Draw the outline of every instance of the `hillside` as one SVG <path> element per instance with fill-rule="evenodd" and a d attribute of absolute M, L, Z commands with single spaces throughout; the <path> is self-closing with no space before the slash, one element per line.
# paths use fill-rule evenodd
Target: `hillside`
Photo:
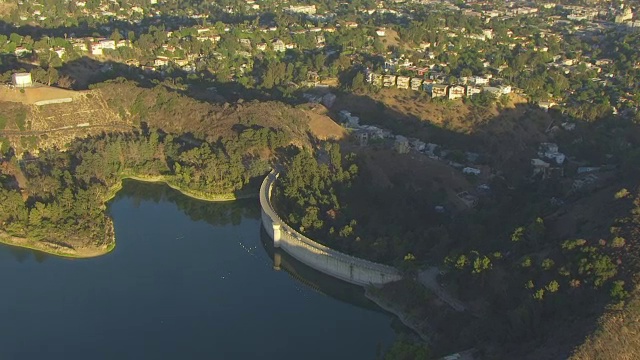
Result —
<path fill-rule="evenodd" d="M 122 118 L 108 107 L 100 93 L 95 91 L 77 92 L 57 89 L 50 91 L 46 88 L 25 90 L 43 90 L 36 92 L 26 91 L 23 97 L 3 96 L 0 109 L 0 116 L 5 119 L 4 126 L 0 128 L 0 137 L 7 139 L 18 155 L 26 151 L 37 153 L 39 148 L 45 149 L 53 147 L 64 148 L 74 139 L 100 134 L 104 132 L 123 131 L 130 131 L 132 123 L 126 119 Z M 36 105 L 37 101 L 45 101 L 54 99 L 73 99 L 70 102 Z"/>
<path fill-rule="evenodd" d="M 339 97 L 333 109 L 337 111 L 345 109 L 360 117 L 361 123 L 382 125 L 395 133 L 418 138 L 425 141 L 469 151 L 492 153 L 491 159 L 493 166 L 516 166 L 523 161 L 529 161 L 528 157 L 540 142 L 548 140 L 548 134 L 544 133 L 552 122 L 552 118 L 545 112 L 531 109 L 523 104 L 523 99 L 515 95 L 511 96 L 506 104 L 498 104 L 487 107 L 481 107 L 459 101 L 452 102 L 431 100 L 426 93 L 394 89 L 382 89 L 365 95 L 349 94 Z"/>
<path fill-rule="evenodd" d="M 177 133 L 192 133 L 196 138 L 205 139 L 211 142 L 230 136 L 234 136 L 245 128 L 268 128 L 280 130 L 291 136 L 298 145 L 308 144 L 308 127 L 309 119 L 302 110 L 296 109 L 279 102 L 262 102 L 254 101 L 220 105 L 203 102 L 192 99 L 174 90 L 159 86 L 149 89 L 139 87 L 132 83 L 126 82 L 122 83 L 113 82 L 103 84 L 98 88 L 108 106 L 123 118 L 128 119 L 136 123 L 144 122 L 150 126 Z M 128 95 L 122 98 L 123 93 Z"/>
<path fill-rule="evenodd" d="M 196 138 L 214 142 L 222 139 L 233 138 L 246 129 L 258 130 L 264 128 L 282 131 L 298 146 L 309 146 L 311 137 L 343 137 L 343 131 L 324 114 L 305 108 L 296 108 L 277 102 L 241 102 L 221 105 L 198 101 L 162 86 L 143 88 L 129 82 L 112 82 L 102 84 L 89 91 L 71 91 L 47 87 L 25 89 L 25 93 L 6 89 L 0 95 L 0 139 L 7 139 L 17 154 L 52 147 L 64 148 L 73 139 L 96 135 L 106 132 L 127 132 L 144 123 L 148 126 L 179 134 L 187 133 Z M 61 98 L 74 100 L 70 102 L 37 106 L 35 102 Z M 315 131 L 309 132 L 311 123 Z"/>

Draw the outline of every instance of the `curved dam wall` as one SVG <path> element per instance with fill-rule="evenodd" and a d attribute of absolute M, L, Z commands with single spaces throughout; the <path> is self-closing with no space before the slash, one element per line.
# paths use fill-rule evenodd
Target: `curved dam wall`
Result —
<path fill-rule="evenodd" d="M 356 285 L 379 285 L 394 281 L 400 280 L 401 276 L 397 269 L 390 266 L 372 262 L 345 254 L 318 243 L 306 237 L 287 225 L 277 214 L 271 203 L 271 194 L 274 183 L 279 175 L 275 172 L 271 172 L 263 181 L 260 191 L 260 200 L 262 211 L 262 224 L 266 231 L 274 241 L 274 247 L 279 247 L 301 262 L 321 272 Z"/>

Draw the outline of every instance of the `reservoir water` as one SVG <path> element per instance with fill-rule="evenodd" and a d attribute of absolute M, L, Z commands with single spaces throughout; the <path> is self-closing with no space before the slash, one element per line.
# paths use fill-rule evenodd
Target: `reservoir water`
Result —
<path fill-rule="evenodd" d="M 189 199 L 164 186 L 127 181 L 124 188 L 110 204 L 109 211 L 115 223 L 117 246 L 111 254 L 92 259 L 71 260 L 6 246 L 0 246 L 0 359 L 306 359 L 375 359 L 381 348 L 387 348 L 393 339 L 392 318 L 365 299 L 361 289 L 324 276 L 271 248 L 269 238 L 261 229 L 257 199 L 220 204 L 205 203 Z M 274 270 L 274 256 L 280 270 Z"/>

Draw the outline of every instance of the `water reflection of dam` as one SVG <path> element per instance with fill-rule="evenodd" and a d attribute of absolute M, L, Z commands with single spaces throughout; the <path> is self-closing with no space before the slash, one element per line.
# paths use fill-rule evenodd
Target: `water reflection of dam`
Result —
<path fill-rule="evenodd" d="M 297 260 L 284 251 L 273 246 L 273 240 L 261 226 L 260 239 L 263 247 L 269 256 L 273 261 L 273 266 L 275 270 L 284 271 L 289 274 L 292 278 L 306 286 L 316 291 L 341 301 L 372 310 L 383 312 L 379 307 L 365 297 L 363 288 L 334 278 L 310 267 Z"/>

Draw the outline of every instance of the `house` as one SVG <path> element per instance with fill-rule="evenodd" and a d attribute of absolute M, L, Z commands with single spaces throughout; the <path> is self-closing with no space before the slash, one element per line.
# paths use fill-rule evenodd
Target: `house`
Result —
<path fill-rule="evenodd" d="M 469 97 L 478 94 L 482 92 L 482 90 L 480 87 L 474 86 L 467 86 L 466 89 L 466 96 Z"/>
<path fill-rule="evenodd" d="M 65 48 L 59 47 L 61 48 L 55 48 L 54 51 L 58 56 L 60 58 L 62 58 L 66 52 Z"/>
<path fill-rule="evenodd" d="M 546 111 L 547 111 L 552 107 L 556 105 L 557 105 L 557 103 L 548 101 L 540 101 L 539 103 L 538 101 L 538 106 L 542 109 Z"/>
<path fill-rule="evenodd" d="M 478 76 L 474 76 L 469 79 L 469 80 L 471 84 L 478 86 L 484 86 L 489 84 L 489 79 L 484 77 Z"/>
<path fill-rule="evenodd" d="M 279 52 L 284 52 L 286 49 L 285 44 L 282 40 L 278 39 L 272 41 L 272 46 L 274 51 Z"/>
<path fill-rule="evenodd" d="M 380 28 L 376 30 L 376 35 L 379 37 L 384 37 L 386 34 L 386 29 L 384 28 Z"/>
<path fill-rule="evenodd" d="M 512 87 L 508 85 L 501 85 L 497 88 L 499 88 L 501 94 L 506 95 L 510 94 L 512 91 Z"/>
<path fill-rule="evenodd" d="M 358 142 L 359 145 L 362 146 L 366 146 L 368 145 L 369 137 L 369 132 L 368 132 L 365 130 L 357 130 L 354 134 L 354 136 Z"/>
<path fill-rule="evenodd" d="M 91 46 L 91 54 L 95 56 L 99 56 L 103 55 L 103 50 L 99 45 L 98 43 L 92 43 Z"/>
<path fill-rule="evenodd" d="M 383 75 L 374 73 L 372 75 L 372 83 L 373 85 L 381 87 L 383 84 Z"/>
<path fill-rule="evenodd" d="M 396 135 L 394 144 L 394 148 L 397 152 L 401 154 L 405 154 L 409 152 L 410 148 L 409 140 L 405 137 L 401 135 Z"/>
<path fill-rule="evenodd" d="M 398 89 L 409 89 L 409 86 L 411 78 L 406 76 L 398 76 L 396 80 L 396 85 Z"/>
<path fill-rule="evenodd" d="M 470 194 L 466 191 L 463 192 L 459 193 L 458 192 L 457 196 L 467 207 L 472 208 L 476 206 L 478 202 L 478 197 L 475 196 Z"/>
<path fill-rule="evenodd" d="M 176 65 L 181 66 L 179 67 L 184 67 L 188 65 L 188 63 L 189 63 L 187 59 L 175 59 L 174 61 Z"/>
<path fill-rule="evenodd" d="M 363 125 L 359 127 L 369 133 L 369 138 L 372 139 L 382 139 L 386 138 L 393 137 L 390 131 L 385 129 L 382 129 L 378 127 L 370 125 Z"/>
<path fill-rule="evenodd" d="M 359 126 L 359 117 L 357 116 L 352 116 L 350 112 L 346 110 L 341 110 L 338 115 L 340 120 L 345 123 L 346 127 L 356 128 L 360 127 Z"/>
<path fill-rule="evenodd" d="M 266 51 L 267 47 L 267 44 L 265 43 L 258 43 L 256 46 L 256 48 L 260 51 Z"/>
<path fill-rule="evenodd" d="M 99 46 L 103 49 L 115 50 L 116 48 L 116 42 L 113 40 L 105 39 L 99 41 Z"/>
<path fill-rule="evenodd" d="M 251 46 L 251 41 L 250 39 L 242 38 L 238 40 L 242 46 L 250 48 Z"/>
<path fill-rule="evenodd" d="M 538 152 L 538 156 L 553 160 L 559 165 L 563 164 L 566 158 L 564 154 L 559 152 L 558 144 L 553 143 L 541 143 Z"/>
<path fill-rule="evenodd" d="M 288 7 L 288 12 L 293 13 L 309 15 L 313 15 L 316 14 L 317 10 L 316 5 L 303 5 L 295 6 L 292 5 Z"/>
<path fill-rule="evenodd" d="M 330 93 L 326 93 L 322 98 L 321 102 L 325 107 L 330 108 L 332 107 L 335 102 L 337 97 L 334 94 Z"/>
<path fill-rule="evenodd" d="M 424 148 L 423 152 L 431 157 L 431 156 L 435 156 L 435 151 L 439 146 L 439 145 L 432 143 L 427 143 Z"/>
<path fill-rule="evenodd" d="M 154 66 L 157 67 L 163 67 L 168 65 L 169 63 L 169 58 L 161 56 L 158 56 L 154 61 Z"/>
<path fill-rule="evenodd" d="M 586 173 L 597 172 L 601 170 L 601 167 L 578 167 L 577 172 L 577 174 L 582 174 Z"/>
<path fill-rule="evenodd" d="M 474 175 L 477 176 L 481 174 L 481 170 L 476 168 L 468 167 L 466 167 L 462 170 L 464 174 Z"/>
<path fill-rule="evenodd" d="M 431 88 L 431 97 L 433 98 L 442 97 L 446 97 L 447 95 L 448 85 L 438 84 L 433 84 Z"/>
<path fill-rule="evenodd" d="M 415 91 L 420 91 L 422 87 L 423 80 L 420 78 L 411 78 L 410 85 L 411 89 Z"/>
<path fill-rule="evenodd" d="M 384 75 L 383 78 L 383 87 L 390 87 L 395 86 L 396 82 L 396 76 L 394 75 Z"/>
<path fill-rule="evenodd" d="M 23 88 L 27 87 L 31 87 L 33 85 L 32 80 L 31 74 L 29 73 L 14 73 L 12 76 L 12 84 L 17 87 Z"/>
<path fill-rule="evenodd" d="M 73 46 L 74 49 L 78 51 L 85 52 L 89 51 L 88 50 L 87 43 L 79 40 L 80 41 L 74 41 Z"/>
<path fill-rule="evenodd" d="M 418 139 L 413 138 L 411 139 L 410 140 L 410 144 L 413 149 L 417 151 L 424 151 L 425 147 L 426 147 L 426 143 Z"/>
<path fill-rule="evenodd" d="M 543 178 L 546 178 L 547 172 L 550 167 L 550 164 L 540 159 L 531 159 L 531 164 L 533 168 L 533 176 L 537 175 L 542 174 Z"/>
<path fill-rule="evenodd" d="M 17 46 L 14 52 L 14 53 L 16 57 L 19 57 L 26 54 L 30 54 L 32 52 L 24 47 L 20 46 L 18 48 Z"/>
<path fill-rule="evenodd" d="M 450 86 L 448 92 L 448 97 L 450 100 L 454 100 L 462 98 L 465 95 L 466 91 L 465 86 L 455 85 L 454 86 Z"/>
<path fill-rule="evenodd" d="M 430 79 L 425 79 L 424 81 L 423 79 L 422 90 L 429 93 L 433 92 L 432 91 L 432 89 L 434 82 L 434 81 Z"/>

